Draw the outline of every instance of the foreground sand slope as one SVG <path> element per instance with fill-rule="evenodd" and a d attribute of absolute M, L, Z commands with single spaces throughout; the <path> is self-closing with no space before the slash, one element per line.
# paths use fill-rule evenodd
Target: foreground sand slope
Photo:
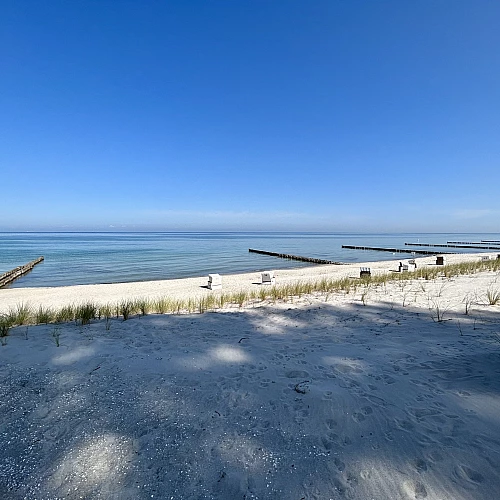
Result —
<path fill-rule="evenodd" d="M 499 306 L 489 305 L 484 294 L 497 286 L 498 275 L 487 271 L 478 275 L 357 290 L 356 294 L 308 297 L 295 302 L 201 315 L 135 317 L 127 321 L 113 320 L 108 331 L 103 320 L 85 326 L 55 325 L 15 328 L 0 351 L 0 498 L 5 499 L 37 498 L 174 499 L 420 499 L 489 500 L 500 497 L 500 371 Z M 472 299 L 468 316 L 464 314 L 464 297 Z M 444 314 L 437 320 L 437 307 Z"/>

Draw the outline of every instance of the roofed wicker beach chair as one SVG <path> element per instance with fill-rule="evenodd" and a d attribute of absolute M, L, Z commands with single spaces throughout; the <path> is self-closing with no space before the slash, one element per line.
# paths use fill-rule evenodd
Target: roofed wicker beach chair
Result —
<path fill-rule="evenodd" d="M 208 288 L 212 290 L 222 289 L 222 279 L 220 275 L 218 274 L 209 274 L 208 277 Z"/>
<path fill-rule="evenodd" d="M 364 277 L 368 277 L 371 276 L 371 269 L 367 267 L 360 267 L 360 278 Z"/>
<path fill-rule="evenodd" d="M 265 271 L 267 272 L 262 272 L 261 279 L 262 277 L 262 285 L 274 285 L 275 283 L 275 271 Z"/>

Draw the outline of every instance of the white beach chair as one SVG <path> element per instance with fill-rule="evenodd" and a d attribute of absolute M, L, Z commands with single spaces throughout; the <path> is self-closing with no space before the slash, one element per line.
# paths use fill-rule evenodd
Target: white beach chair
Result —
<path fill-rule="evenodd" d="M 261 278 L 262 280 L 262 285 L 274 285 L 275 283 L 275 272 L 273 271 L 262 272 Z"/>
<path fill-rule="evenodd" d="M 220 275 L 218 274 L 209 274 L 208 277 L 208 288 L 212 290 L 222 289 L 222 280 Z"/>
<path fill-rule="evenodd" d="M 483 256 L 481 257 L 482 261 L 486 261 L 490 260 L 490 256 L 488 254 L 487 256 Z"/>

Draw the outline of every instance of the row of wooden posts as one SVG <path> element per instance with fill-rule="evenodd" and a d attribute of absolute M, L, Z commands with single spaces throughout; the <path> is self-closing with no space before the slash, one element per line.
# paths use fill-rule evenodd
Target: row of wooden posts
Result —
<path fill-rule="evenodd" d="M 254 253 L 282 258 L 292 260 L 307 262 L 318 264 L 331 264 L 340 265 L 344 263 L 339 262 L 321 259 L 301 256 L 266 251 L 253 249 L 249 249 L 249 252 Z"/>
<path fill-rule="evenodd" d="M 1 275 L 0 276 L 0 288 L 10 283 L 21 276 L 32 270 L 34 266 L 43 261 L 44 257 L 42 256 L 22 266 L 19 266 Z"/>

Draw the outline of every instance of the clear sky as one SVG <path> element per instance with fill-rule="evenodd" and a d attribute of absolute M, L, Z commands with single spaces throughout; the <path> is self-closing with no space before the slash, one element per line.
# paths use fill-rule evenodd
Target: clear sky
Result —
<path fill-rule="evenodd" d="M 496 0 L 318 0 L 134 1 L 126 0 L 0 1 L 0 230 L 95 230 L 110 229 L 171 230 L 452 231 L 500 231 L 500 2 Z"/>

